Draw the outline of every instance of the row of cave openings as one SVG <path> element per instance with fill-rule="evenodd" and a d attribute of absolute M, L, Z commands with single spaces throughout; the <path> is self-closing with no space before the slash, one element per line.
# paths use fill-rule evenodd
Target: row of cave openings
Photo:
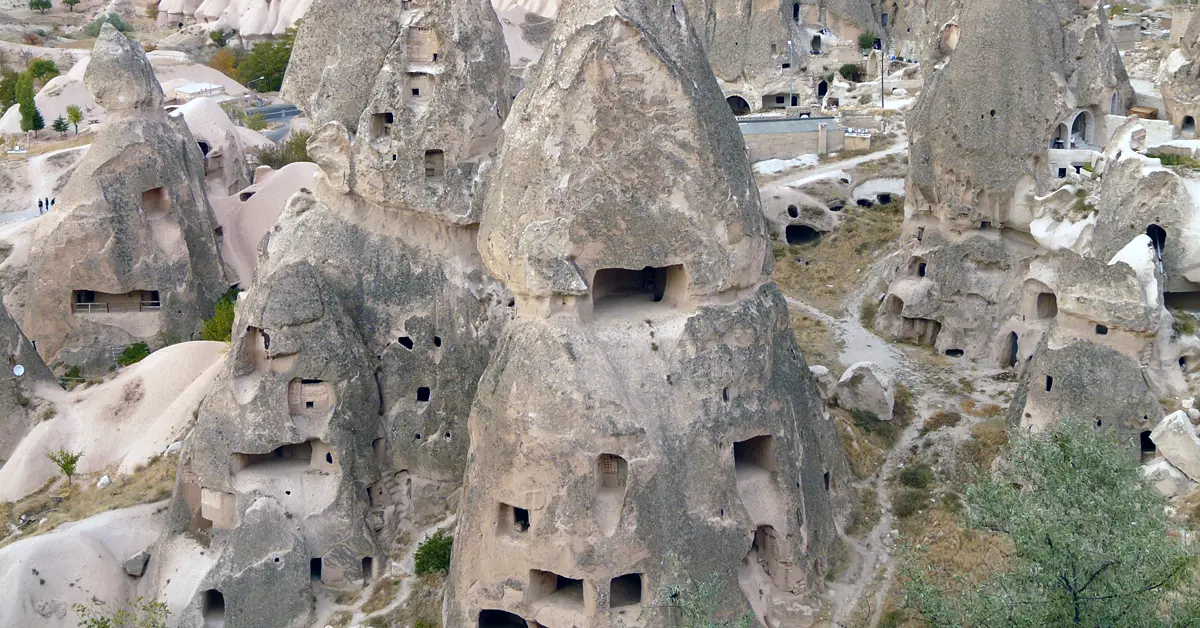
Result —
<path fill-rule="evenodd" d="M 200 594 L 200 609 L 203 628 L 224 628 L 226 624 L 226 602 L 224 593 L 217 589 L 207 589 Z M 310 560 L 309 569 L 310 580 L 315 586 L 321 582 L 323 566 L 321 558 L 314 558 Z M 373 557 L 363 557 L 361 564 L 364 586 L 370 582 L 374 572 Z M 275 557 L 274 562 L 278 563 L 282 559 Z"/>
<path fill-rule="evenodd" d="M 732 447 L 736 485 L 743 503 L 752 496 L 771 496 L 779 479 L 775 437 L 764 434 L 734 443 Z M 629 476 L 628 462 L 616 454 L 601 454 L 596 461 L 591 513 L 605 535 L 612 535 L 620 519 Z M 584 610 L 584 582 L 546 571 L 531 570 L 528 603 L 539 603 L 546 600 L 560 607 L 579 612 Z M 777 533 L 772 526 L 764 525 L 756 528 L 746 560 L 759 564 L 769 577 L 795 567 L 782 559 L 778 550 Z M 534 523 L 529 509 L 500 502 L 497 511 L 496 532 L 498 536 L 519 540 L 529 533 Z M 614 609 L 642 604 L 643 574 L 626 574 L 612 579 L 610 583 L 610 607 Z M 529 626 L 523 618 L 503 610 L 484 610 L 479 617 L 478 627 L 501 626 Z M 825 491 L 833 489 L 833 478 L 827 470 L 822 479 Z M 722 507 L 718 515 L 724 519 L 726 511 Z M 819 571 L 819 563 L 813 567 Z"/>

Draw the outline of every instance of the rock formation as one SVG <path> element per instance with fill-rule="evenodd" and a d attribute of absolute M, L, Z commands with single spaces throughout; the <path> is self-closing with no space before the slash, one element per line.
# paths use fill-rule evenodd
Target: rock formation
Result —
<path fill-rule="evenodd" d="M 1189 20 L 1178 49 L 1173 50 L 1162 66 L 1158 77 L 1167 119 L 1189 139 L 1196 139 L 1196 122 L 1200 114 L 1200 43 L 1200 20 Z"/>
<path fill-rule="evenodd" d="M 254 281 L 238 303 L 230 358 L 185 444 L 164 552 L 197 561 L 202 567 L 151 566 L 145 577 L 170 582 L 172 613 L 190 624 L 218 617 L 228 628 L 311 624 L 314 598 L 357 588 L 391 570 L 391 554 L 452 513 L 468 450 L 467 417 L 479 378 L 511 312 L 509 294 L 484 270 L 475 242 L 486 179 L 510 99 L 504 89 L 508 65 L 499 25 L 487 0 L 406 3 L 402 11 L 371 0 L 324 0 L 315 4 L 298 37 L 284 92 L 302 108 L 317 130 L 308 150 L 320 167 L 314 187 L 294 195 L 262 243 Z M 209 538 L 207 550 L 190 539 L 189 532 Z"/>
<path fill-rule="evenodd" d="M 4 307 L 0 304 L 0 348 L 3 352 L 4 369 L 0 374 L 0 460 L 8 460 L 17 445 L 36 421 L 38 387 L 46 385 L 57 386 L 54 376 Z"/>
<path fill-rule="evenodd" d="M 307 12 L 314 0 L 159 0 L 159 24 L 180 27 L 194 21 L 208 23 L 210 28 L 234 31 L 246 38 L 277 36 L 296 24 Z"/>
<path fill-rule="evenodd" d="M 480 383 L 469 423 L 471 451 L 460 509 L 446 618 L 447 627 L 665 625 L 669 612 L 656 601 L 664 586 L 716 577 L 728 608 L 749 607 L 768 625 L 803 625 L 813 620 L 814 598 L 839 544 L 833 518 L 848 471 L 833 429 L 791 331 L 785 301 L 766 275 L 772 263 L 768 233 L 738 130 L 730 116 L 685 9 L 666 0 L 567 3 L 540 66 L 516 102 L 484 213 L 479 245 L 486 264 L 514 293 L 519 317 L 509 325 Z"/>
<path fill-rule="evenodd" d="M 240 137 L 238 129 L 216 100 L 205 97 L 192 100 L 176 109 L 196 139 L 204 158 L 204 173 L 210 196 L 235 195 L 252 183 L 252 177 L 247 161 L 247 150 Z"/>
<path fill-rule="evenodd" d="M 40 245 L 30 261 L 24 328 L 48 363 L 74 364 L 89 370 L 108 369 L 120 348 L 141 340 L 153 346 L 193 338 L 203 317 L 211 315 L 214 301 L 227 289 L 214 236 L 215 226 L 205 192 L 203 155 L 182 119 L 164 113 L 162 90 L 141 47 L 106 25 L 97 42 L 84 80 L 98 103 L 108 111 L 108 120 L 36 234 Z"/>

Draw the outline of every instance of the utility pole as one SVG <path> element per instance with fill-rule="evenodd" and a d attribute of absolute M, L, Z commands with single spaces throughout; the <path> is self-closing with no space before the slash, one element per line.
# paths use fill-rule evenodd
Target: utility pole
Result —
<path fill-rule="evenodd" d="M 788 45 L 789 61 L 788 65 L 789 75 L 789 88 L 788 101 L 786 106 L 789 107 L 793 105 L 794 83 L 794 76 L 795 74 L 792 68 L 792 64 L 794 63 L 793 54 L 793 44 L 792 40 L 788 40 L 787 45 Z"/>
<path fill-rule="evenodd" d="M 881 44 L 881 68 L 880 72 L 881 78 L 881 108 L 886 108 L 885 97 L 885 68 L 886 66 L 885 53 Z"/>

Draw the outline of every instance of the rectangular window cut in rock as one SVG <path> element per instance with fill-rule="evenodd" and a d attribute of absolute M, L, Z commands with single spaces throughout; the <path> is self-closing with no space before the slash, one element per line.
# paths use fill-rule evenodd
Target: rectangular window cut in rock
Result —
<path fill-rule="evenodd" d="M 639 270 L 615 268 L 597 270 L 592 281 L 591 291 L 593 310 L 597 315 L 625 313 L 636 316 L 639 310 L 649 307 L 677 305 L 684 301 L 687 288 L 687 276 L 681 265 L 667 267 L 645 267 Z"/>
<path fill-rule="evenodd" d="M 622 457 L 611 454 L 603 454 L 598 457 L 592 506 L 593 517 L 600 528 L 606 535 L 612 535 L 620 521 L 627 484 L 628 464 Z"/>
<path fill-rule="evenodd" d="M 517 536 L 525 534 L 530 529 L 530 521 L 529 510 L 503 503 L 499 503 L 497 530 L 500 535 Z"/>
<path fill-rule="evenodd" d="M 444 177 L 445 173 L 445 156 L 443 151 L 439 150 L 426 150 L 424 159 L 425 177 L 428 179 L 440 179 Z"/>
<path fill-rule="evenodd" d="M 611 580 L 610 585 L 610 608 L 616 608 L 641 605 L 642 599 L 642 575 L 635 573 L 620 576 Z"/>
<path fill-rule="evenodd" d="M 554 605 L 569 610 L 582 610 L 584 603 L 583 580 L 570 578 L 547 571 L 531 570 L 529 588 L 527 592 L 527 602 L 532 603 L 537 603 Z"/>
<path fill-rule="evenodd" d="M 394 114 L 391 112 L 373 113 L 371 123 L 371 135 L 373 139 L 381 138 L 390 135 L 391 129 L 394 122 Z"/>

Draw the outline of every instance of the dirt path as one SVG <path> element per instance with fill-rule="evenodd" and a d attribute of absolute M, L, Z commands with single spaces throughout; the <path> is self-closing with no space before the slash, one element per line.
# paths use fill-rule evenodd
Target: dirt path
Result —
<path fill-rule="evenodd" d="M 63 153 L 88 149 L 90 145 L 85 146 L 72 147 L 55 151 L 32 157 L 27 160 L 27 180 L 29 187 L 22 201 L 26 205 L 25 209 L 15 212 L 0 214 L 0 224 L 9 223 L 39 217 L 39 213 L 37 203 L 38 199 L 53 197 L 53 187 L 54 181 L 46 174 L 46 163 L 50 158 Z"/>

